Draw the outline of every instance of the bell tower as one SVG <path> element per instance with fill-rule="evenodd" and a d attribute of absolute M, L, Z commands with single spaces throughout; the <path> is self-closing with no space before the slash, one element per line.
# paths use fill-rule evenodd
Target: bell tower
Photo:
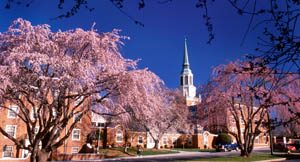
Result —
<path fill-rule="evenodd" d="M 180 77 L 180 89 L 182 93 L 182 95 L 186 98 L 187 104 L 188 105 L 192 105 L 197 103 L 194 103 L 194 102 L 196 98 L 196 88 L 193 83 L 193 74 L 190 68 L 189 60 L 188 55 L 187 43 L 187 39 L 185 37 L 184 48 L 184 55 L 182 69 Z"/>

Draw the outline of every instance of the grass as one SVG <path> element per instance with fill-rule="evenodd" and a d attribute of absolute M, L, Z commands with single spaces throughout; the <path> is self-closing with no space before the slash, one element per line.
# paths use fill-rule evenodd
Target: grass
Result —
<path fill-rule="evenodd" d="M 266 154 L 262 153 L 256 153 L 258 154 L 253 154 L 249 157 L 248 158 L 244 157 L 236 156 L 220 157 L 204 158 L 193 160 L 189 160 L 185 162 L 203 161 L 209 161 L 222 162 L 228 162 L 226 161 L 234 162 L 248 162 L 264 160 L 268 160 L 281 158 L 283 158 L 275 155 Z"/>
<path fill-rule="evenodd" d="M 143 155 L 152 155 L 167 154 L 176 153 L 179 151 L 160 149 L 159 150 L 153 149 L 143 149 L 142 153 L 140 154 Z M 127 156 L 135 156 L 137 155 L 137 151 L 136 148 L 128 148 L 127 152 L 129 153 L 126 153 L 128 154 L 124 153 L 124 148 L 122 147 L 119 147 L 110 149 L 111 150 L 119 151 L 121 155 L 126 154 Z"/>
<path fill-rule="evenodd" d="M 214 149 L 205 149 L 191 148 L 175 148 L 172 150 L 179 151 L 194 152 L 216 152 L 216 150 Z"/>
<path fill-rule="evenodd" d="M 144 150 L 142 153 L 142 155 L 152 155 L 165 154 L 178 153 L 178 151 L 170 150 L 162 150 L 164 149 L 159 150 L 151 149 L 146 149 L 148 150 Z"/>

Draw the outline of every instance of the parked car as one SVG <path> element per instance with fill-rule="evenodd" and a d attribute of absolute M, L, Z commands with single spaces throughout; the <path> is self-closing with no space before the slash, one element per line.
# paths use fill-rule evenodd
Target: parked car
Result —
<path fill-rule="evenodd" d="M 281 152 L 287 152 L 287 150 L 286 145 L 282 142 L 278 142 L 280 143 L 275 143 L 273 146 L 274 151 Z"/>
<path fill-rule="evenodd" d="M 291 152 L 300 151 L 300 142 L 298 141 L 295 142 L 290 144 L 278 143 L 274 144 L 273 147 L 274 151 L 285 152 Z"/>
<path fill-rule="evenodd" d="M 292 152 L 296 151 L 296 149 L 295 145 L 291 144 L 287 144 L 286 146 L 287 152 Z"/>
<path fill-rule="evenodd" d="M 239 148 L 238 144 L 234 143 L 232 144 L 220 144 L 216 147 L 216 151 L 220 152 L 225 151 L 225 152 L 228 151 L 232 151 L 233 150 L 238 151 L 239 149 Z"/>
<path fill-rule="evenodd" d="M 288 144 L 287 143 L 286 149 L 287 147 L 287 152 L 291 152 L 300 151 L 300 141 L 295 141 L 294 143 Z"/>
<path fill-rule="evenodd" d="M 296 141 L 295 140 L 294 145 L 296 148 L 296 150 L 300 151 L 300 141 Z"/>

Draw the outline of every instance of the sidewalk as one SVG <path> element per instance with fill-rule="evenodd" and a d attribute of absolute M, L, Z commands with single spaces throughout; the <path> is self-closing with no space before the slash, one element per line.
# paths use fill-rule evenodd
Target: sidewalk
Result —
<path fill-rule="evenodd" d="M 105 159 L 95 160 L 98 161 L 118 161 L 123 160 L 136 159 L 151 158 L 167 157 L 173 156 L 172 157 L 187 155 L 193 152 L 178 151 L 180 152 L 176 153 L 168 154 L 150 155 L 146 155 L 138 157 L 139 156 L 133 156 L 125 157 L 115 158 Z"/>

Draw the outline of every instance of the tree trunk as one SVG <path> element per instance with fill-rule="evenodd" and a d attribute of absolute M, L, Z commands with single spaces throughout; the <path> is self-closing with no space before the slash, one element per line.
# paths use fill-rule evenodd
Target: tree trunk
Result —
<path fill-rule="evenodd" d="M 269 113 L 267 113 L 268 125 L 269 132 L 269 136 L 270 150 L 271 155 L 273 155 L 273 141 L 272 132 L 272 128 L 270 118 Z"/>
<path fill-rule="evenodd" d="M 18 146 L 17 145 L 16 154 L 16 158 L 19 158 L 20 151 L 20 147 Z"/>
<path fill-rule="evenodd" d="M 35 150 L 31 152 L 30 161 L 31 162 L 46 162 L 48 159 L 51 152 L 47 152 L 47 151 L 43 149 L 41 150 Z"/>
<path fill-rule="evenodd" d="M 154 148 L 157 149 L 159 149 L 159 140 L 154 140 L 155 144 Z"/>
<path fill-rule="evenodd" d="M 105 124 L 103 131 L 103 149 L 106 149 L 107 147 L 107 125 Z"/>
<path fill-rule="evenodd" d="M 240 156 L 245 157 L 249 157 L 250 153 L 246 150 L 248 149 L 242 149 L 241 152 Z"/>
<path fill-rule="evenodd" d="M 31 150 L 30 161 L 31 162 L 36 162 L 37 150 L 33 150 L 32 152 Z"/>

